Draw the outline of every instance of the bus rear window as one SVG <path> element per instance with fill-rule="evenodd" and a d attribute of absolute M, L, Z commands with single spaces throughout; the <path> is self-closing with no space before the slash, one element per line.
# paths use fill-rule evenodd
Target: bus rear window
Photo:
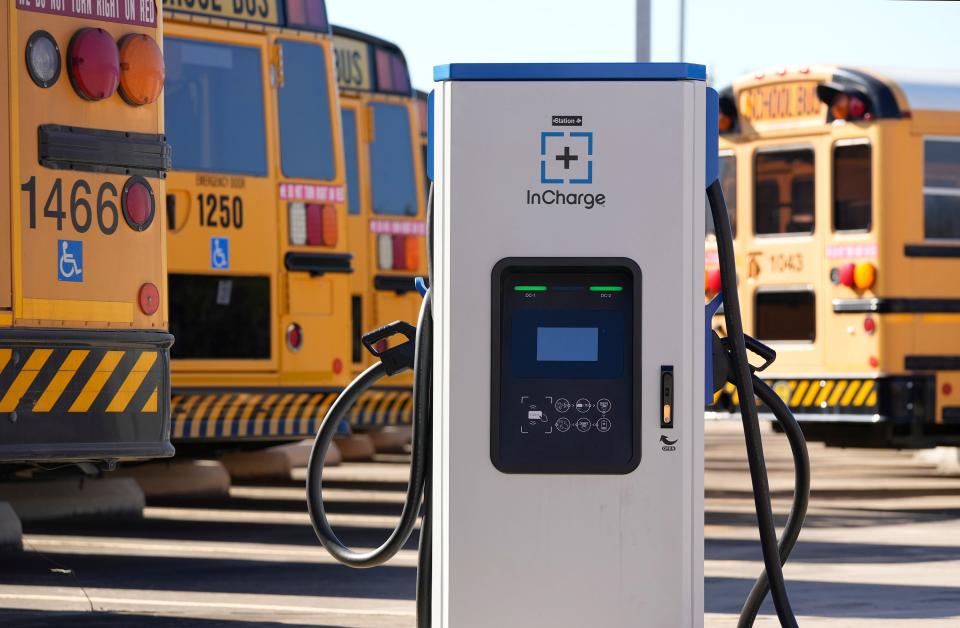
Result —
<path fill-rule="evenodd" d="M 871 146 L 867 144 L 837 145 L 834 150 L 833 195 L 833 227 L 835 231 L 866 231 L 870 229 L 872 200 L 871 181 Z"/>
<path fill-rule="evenodd" d="M 731 154 L 719 156 L 719 179 L 727 207 L 729 217 L 734 237 L 736 236 L 737 230 L 736 212 L 737 200 L 736 175 L 736 157 Z M 709 234 L 715 234 L 715 227 L 709 205 L 707 203 L 706 218 L 706 232 Z"/>
<path fill-rule="evenodd" d="M 960 138 L 955 139 L 926 139 L 924 145 L 924 236 L 928 239 L 960 239 Z"/>
<path fill-rule="evenodd" d="M 758 291 L 755 298 L 756 338 L 765 341 L 801 341 L 812 342 L 816 338 L 815 294 L 807 289 L 798 291 Z"/>
<path fill-rule="evenodd" d="M 177 347 L 170 350 L 173 359 L 268 359 L 270 355 L 271 310 L 270 303 L 270 281 L 268 277 L 221 276 L 170 274 L 168 278 L 170 306 L 170 329 L 177 339 Z"/>
<path fill-rule="evenodd" d="M 417 196 L 413 162 L 412 131 L 407 108 L 403 105 L 380 103 L 372 103 L 371 107 L 373 112 L 373 140 L 370 144 L 370 166 L 372 182 L 372 204 L 374 213 L 381 214 L 415 216 L 417 212 Z"/>
<path fill-rule="evenodd" d="M 164 89 L 165 129 L 173 154 L 173 168 L 179 170 L 266 176 L 267 169 L 261 57 L 259 49 L 247 46 L 239 46 L 166 37 L 164 41 L 164 55 L 166 66 L 166 80 Z"/>
<path fill-rule="evenodd" d="M 331 101 L 328 88 L 326 61 L 323 48 L 315 44 L 302 42 L 282 41 L 283 61 L 283 84 L 278 94 L 281 160 L 283 174 L 288 177 L 330 180 L 336 176 L 335 168 L 331 114 Z"/>
<path fill-rule="evenodd" d="M 755 232 L 760 235 L 779 234 L 808 234 L 814 232 L 814 151 L 810 149 L 792 149 L 757 153 L 755 160 L 755 178 L 754 201 Z"/>

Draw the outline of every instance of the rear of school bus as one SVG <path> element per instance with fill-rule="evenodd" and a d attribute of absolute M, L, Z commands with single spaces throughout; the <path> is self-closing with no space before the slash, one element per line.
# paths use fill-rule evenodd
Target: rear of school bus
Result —
<path fill-rule="evenodd" d="M 154 2 L 72 2 L 17 0 L 0 6 L 0 121 L 0 197 L 0 235 L 5 241 L 0 248 L 0 463 L 124 460 L 173 455 L 169 439 L 169 351 L 173 338 L 167 331 L 163 224 L 155 216 L 169 159 L 162 118 L 163 57 L 159 43 L 161 22 Z"/>
<path fill-rule="evenodd" d="M 374 361 L 360 345 L 361 334 L 399 319 L 416 325 L 421 300 L 413 279 L 426 274 L 425 176 L 423 159 L 421 110 L 425 113 L 414 94 L 402 50 L 392 43 L 363 33 L 333 26 L 347 173 L 348 234 L 355 270 L 351 282 L 352 343 L 351 360 L 355 374 Z M 411 373 L 388 379 L 381 388 L 361 399 L 352 423 L 355 428 L 370 428 L 411 422 Z"/>
<path fill-rule="evenodd" d="M 266 0 L 255 3 L 166 1 L 165 48 L 168 65 L 166 117 L 168 135 L 173 151 L 173 168 L 167 184 L 166 214 L 169 230 L 171 328 L 178 339 L 173 351 L 173 438 L 179 450 L 274 442 L 313 435 L 326 409 L 351 376 L 349 291 L 352 268 L 348 247 L 342 145 L 331 39 L 322 0 Z"/>
<path fill-rule="evenodd" d="M 943 109 L 960 103 L 960 76 L 891 76 L 885 73 L 841 67 L 806 67 L 761 72 L 742 78 L 722 94 L 721 151 L 732 171 L 736 211 L 739 279 L 746 331 L 777 350 L 776 364 L 762 374 L 800 420 L 809 439 L 845 446 L 915 447 L 958 442 L 960 434 L 960 282 L 950 280 L 960 275 L 960 137 L 960 111 Z M 709 261 L 705 288 L 708 295 L 717 288 Z"/>

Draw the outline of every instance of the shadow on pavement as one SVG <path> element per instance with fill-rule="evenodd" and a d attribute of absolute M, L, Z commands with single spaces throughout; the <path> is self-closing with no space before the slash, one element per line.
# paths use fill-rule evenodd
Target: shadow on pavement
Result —
<path fill-rule="evenodd" d="M 179 617 L 164 617 L 126 613 L 78 612 L 55 612 L 0 610 L 0 624 L 6 628 L 48 628 L 52 626 L 90 627 L 111 626 L 137 626 L 143 628 L 234 628 L 255 626 L 265 628 L 306 628 L 306 624 L 267 622 L 252 622 L 243 620 L 209 619 L 199 619 Z M 310 628 L 337 628 L 334 626 L 319 626 L 315 624 L 309 624 Z"/>
<path fill-rule="evenodd" d="M 807 581 L 787 581 L 787 588 L 795 614 L 827 618 L 910 619 L 955 617 L 958 609 L 958 589 L 954 587 L 845 583 L 830 583 Z M 753 580 L 734 578 L 707 578 L 705 590 L 705 612 L 718 613 L 739 613 L 741 605 L 752 585 Z M 761 614 L 774 615 L 775 611 L 769 597 L 761 610 Z"/>

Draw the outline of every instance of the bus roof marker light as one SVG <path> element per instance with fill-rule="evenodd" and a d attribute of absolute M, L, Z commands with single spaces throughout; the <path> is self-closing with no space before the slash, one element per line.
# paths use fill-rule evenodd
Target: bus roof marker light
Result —
<path fill-rule="evenodd" d="M 29 75 L 36 85 L 42 88 L 48 88 L 55 84 L 60 76 L 61 66 L 60 49 L 54 37 L 49 33 L 43 30 L 38 30 L 31 34 L 27 42 L 25 53 L 25 59 Z"/>
<path fill-rule="evenodd" d="M 121 96 L 129 105 L 140 106 L 155 102 L 161 94 L 165 79 L 165 66 L 162 52 L 154 39 L 145 34 L 127 34 L 118 42 L 120 67 L 119 91 Z"/>
<path fill-rule="evenodd" d="M 113 37 L 104 29 L 88 27 L 79 30 L 74 34 L 68 46 L 67 57 L 68 75 L 75 90 L 82 98 L 93 101 L 102 100 L 112 96 L 119 84 L 120 69 L 119 64 L 119 52 Z"/>

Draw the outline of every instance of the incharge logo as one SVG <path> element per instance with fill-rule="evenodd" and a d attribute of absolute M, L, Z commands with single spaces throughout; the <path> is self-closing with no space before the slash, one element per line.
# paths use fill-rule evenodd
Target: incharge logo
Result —
<path fill-rule="evenodd" d="M 577 205 L 582 206 L 586 209 L 593 209 L 595 205 L 605 206 L 606 198 L 604 194 L 582 193 L 570 192 L 572 193 L 565 193 L 560 190 L 553 190 L 549 189 L 541 192 L 535 192 L 527 190 L 526 200 L 528 205 Z"/>
<path fill-rule="evenodd" d="M 539 146 L 539 182 L 550 188 L 539 190 L 526 190 L 526 205 L 568 205 L 592 209 L 596 206 L 604 206 L 606 202 L 606 194 L 594 192 L 581 192 L 575 189 L 568 190 L 555 187 L 559 185 L 570 186 L 592 185 L 594 180 L 594 133 L 590 131 L 540 131 Z M 554 115 L 551 119 L 552 126 L 581 126 L 583 121 L 582 116 L 568 116 Z"/>

